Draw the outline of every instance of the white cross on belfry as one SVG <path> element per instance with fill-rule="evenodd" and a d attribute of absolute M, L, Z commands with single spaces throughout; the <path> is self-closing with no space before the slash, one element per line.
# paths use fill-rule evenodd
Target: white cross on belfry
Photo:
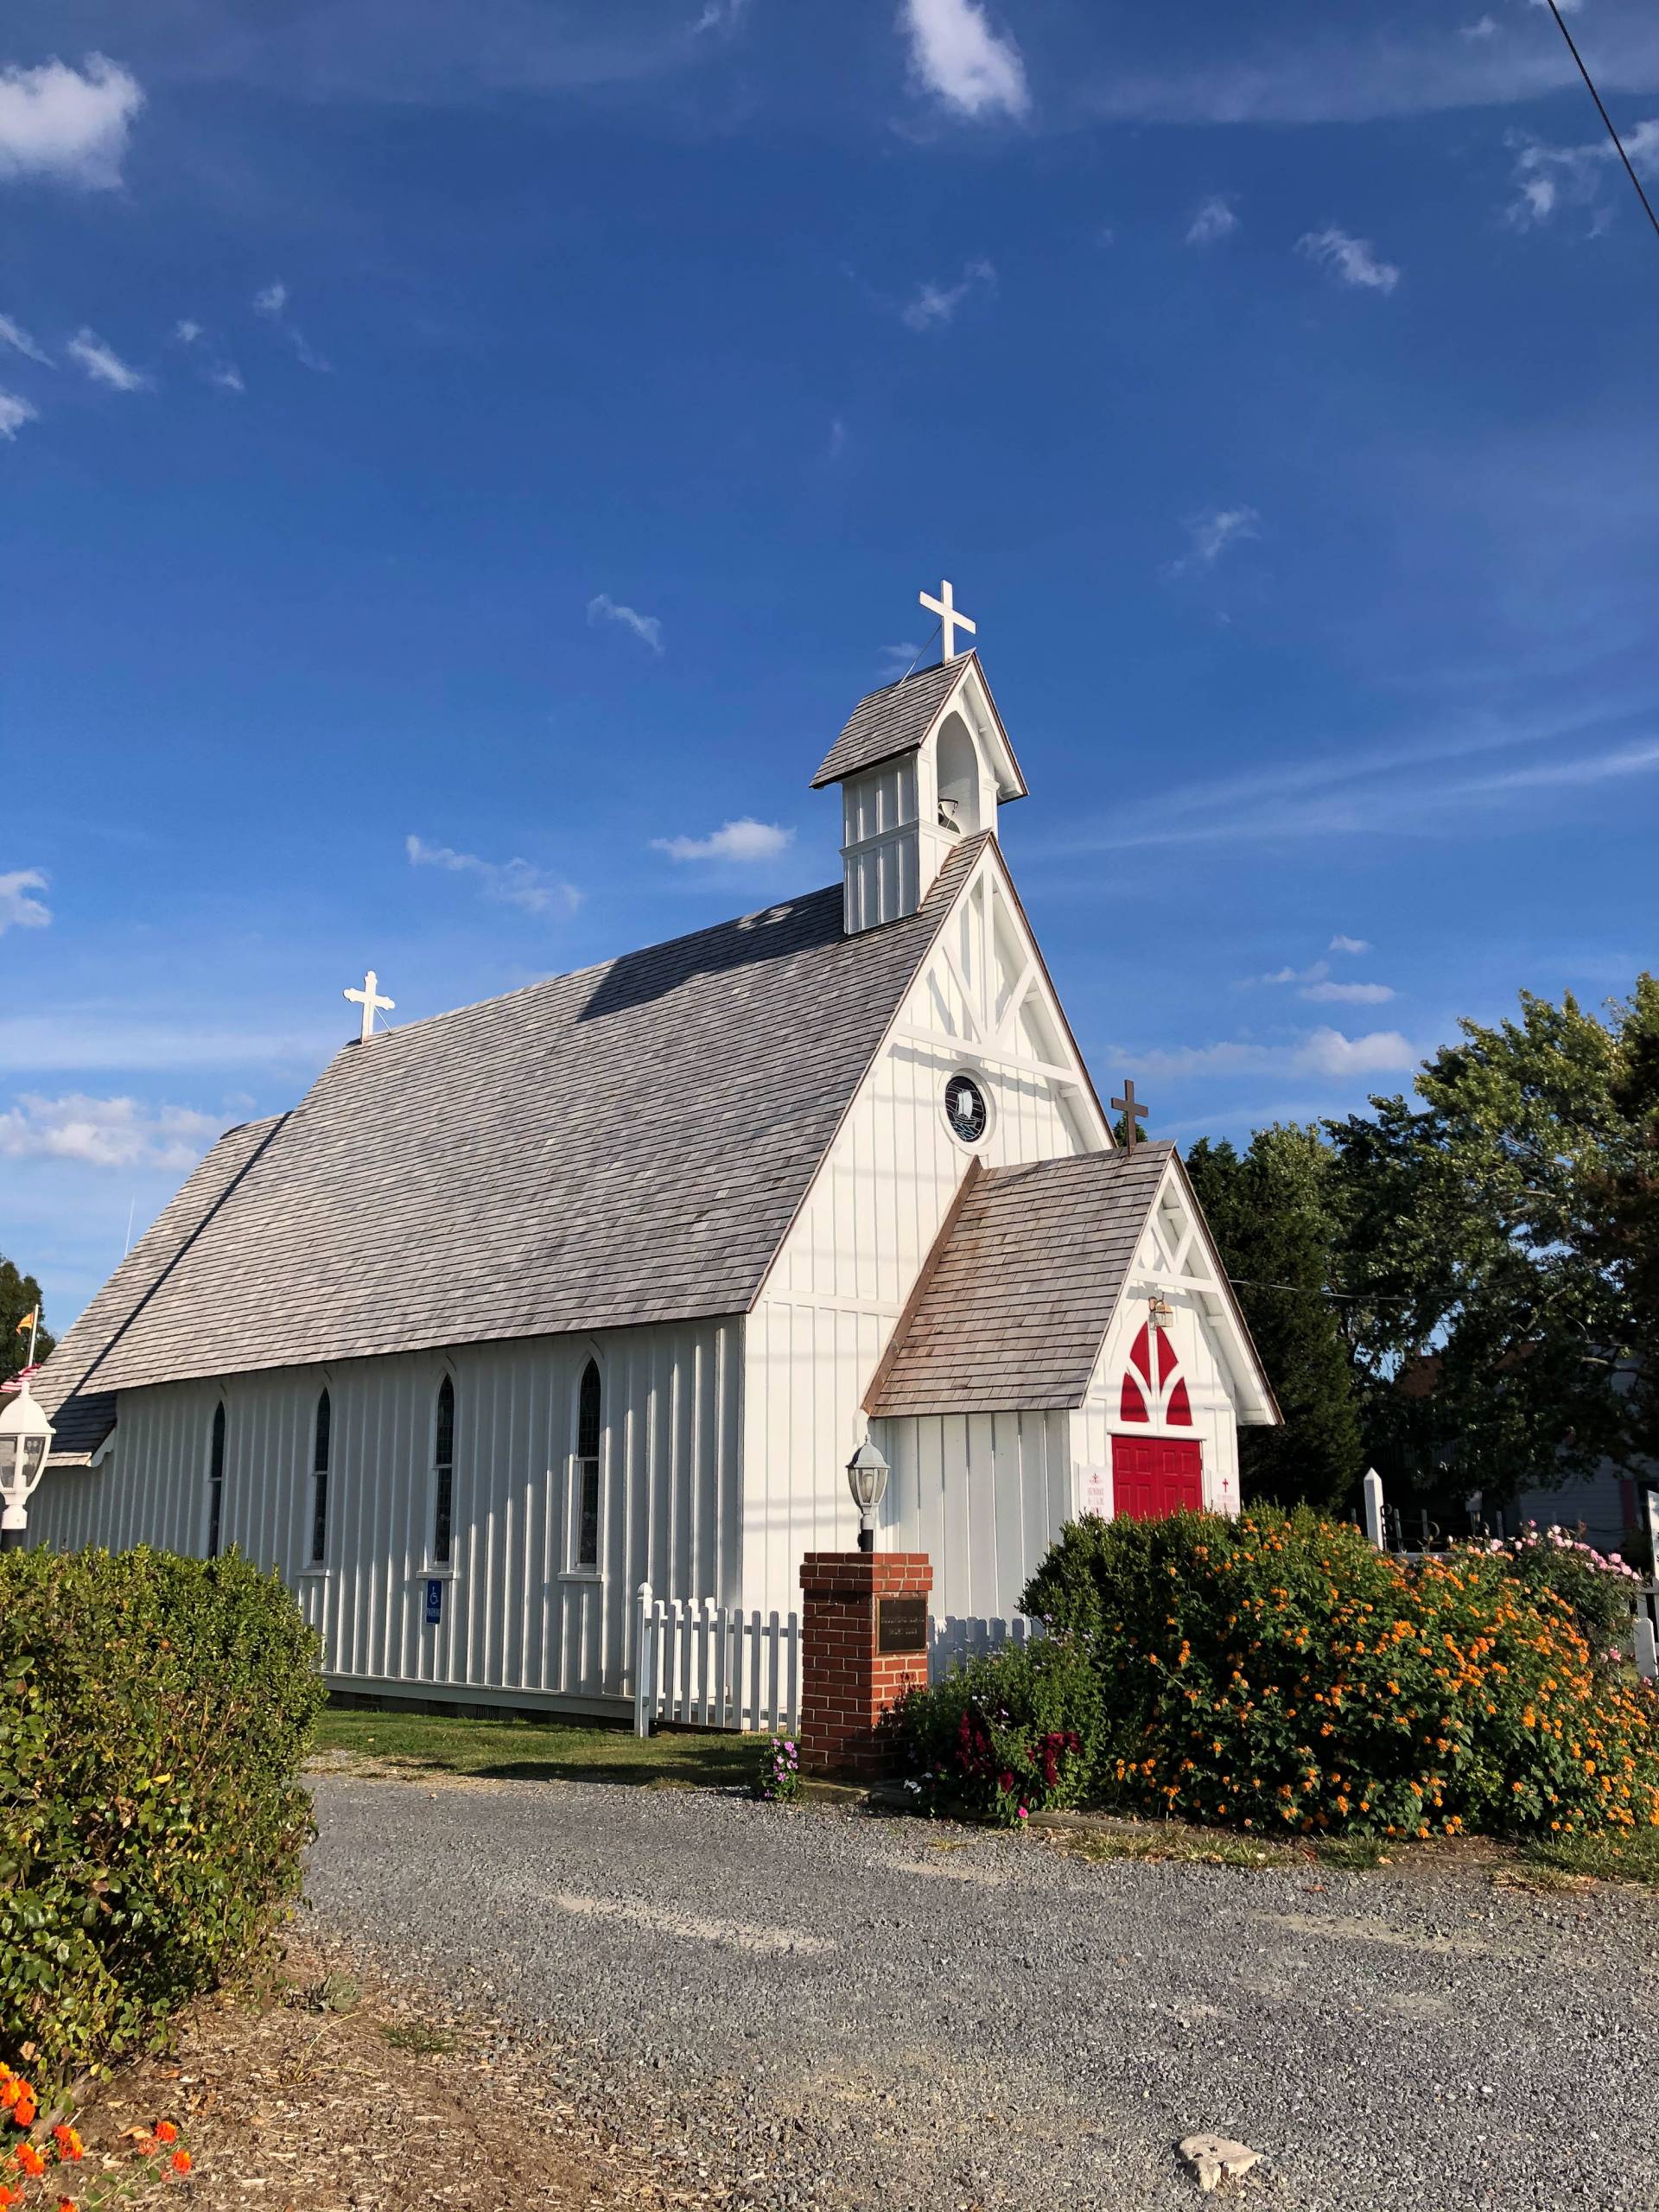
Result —
<path fill-rule="evenodd" d="M 378 1010 L 393 1011 L 396 1002 L 390 998 L 378 995 L 377 974 L 370 969 L 366 974 L 363 988 L 346 988 L 342 994 L 347 1001 L 358 1003 L 362 1007 L 360 1041 L 367 1041 L 372 1032 L 375 1014 Z"/>
<path fill-rule="evenodd" d="M 955 632 L 959 627 L 972 636 L 976 634 L 976 623 L 955 610 L 952 583 L 948 579 L 942 582 L 939 598 L 935 598 L 924 590 L 918 594 L 919 603 L 923 607 L 936 613 L 940 618 L 942 641 L 942 661 L 948 661 L 956 656 Z"/>

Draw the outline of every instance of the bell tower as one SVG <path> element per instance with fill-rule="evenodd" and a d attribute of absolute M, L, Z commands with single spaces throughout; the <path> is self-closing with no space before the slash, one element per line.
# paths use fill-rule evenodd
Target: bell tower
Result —
<path fill-rule="evenodd" d="M 967 836 L 997 831 L 999 805 L 1027 795 L 1027 788 L 975 650 L 950 653 L 955 626 L 974 627 L 955 612 L 948 581 L 938 601 L 923 593 L 922 604 L 940 612 L 946 656 L 936 665 L 915 671 L 861 700 L 812 780 L 813 789 L 840 784 L 843 811 L 844 928 L 850 936 L 914 912 L 952 850 Z"/>

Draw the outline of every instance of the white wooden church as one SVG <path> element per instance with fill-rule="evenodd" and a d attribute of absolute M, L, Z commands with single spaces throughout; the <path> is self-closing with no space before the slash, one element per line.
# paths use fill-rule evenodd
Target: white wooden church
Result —
<path fill-rule="evenodd" d="M 1173 1147 L 1116 1143 L 997 843 L 998 811 L 1027 790 L 976 651 L 957 652 L 946 586 L 943 658 L 861 700 L 811 781 L 842 791 L 843 880 L 699 932 L 448 1014 L 376 1033 L 372 978 L 361 1027 L 292 1110 L 225 1134 L 63 1341 L 35 1386 L 58 1432 L 29 1518 L 32 1543 L 240 1551 L 283 1572 L 319 1631 L 336 1689 L 584 1709 L 627 1694 L 633 1590 L 789 1613 L 804 1553 L 855 1542 L 844 1464 L 868 1434 L 892 1465 L 876 1542 L 932 1555 L 936 1614 L 999 1621 L 1069 1518 L 1238 1506 L 1236 1425 L 1278 1420 L 1272 1393 Z"/>

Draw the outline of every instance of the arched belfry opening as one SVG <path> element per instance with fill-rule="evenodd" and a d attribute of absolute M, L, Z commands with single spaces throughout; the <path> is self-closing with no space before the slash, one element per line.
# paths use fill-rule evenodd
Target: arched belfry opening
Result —
<path fill-rule="evenodd" d="M 994 788 L 988 798 L 989 823 L 982 819 L 981 760 L 975 741 L 960 714 L 953 711 L 940 727 L 936 741 L 935 763 L 938 823 L 943 830 L 960 836 L 976 835 L 982 827 L 995 827 L 995 801 Z"/>

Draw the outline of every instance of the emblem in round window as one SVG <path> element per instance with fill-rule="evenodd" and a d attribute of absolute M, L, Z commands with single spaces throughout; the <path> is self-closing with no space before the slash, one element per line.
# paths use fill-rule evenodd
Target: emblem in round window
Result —
<path fill-rule="evenodd" d="M 951 1077 L 945 1088 L 944 1104 L 946 1117 L 952 1132 L 964 1143 L 976 1143 L 984 1135 L 988 1123 L 988 1110 L 986 1100 L 977 1084 L 968 1075 L 959 1074 Z"/>

